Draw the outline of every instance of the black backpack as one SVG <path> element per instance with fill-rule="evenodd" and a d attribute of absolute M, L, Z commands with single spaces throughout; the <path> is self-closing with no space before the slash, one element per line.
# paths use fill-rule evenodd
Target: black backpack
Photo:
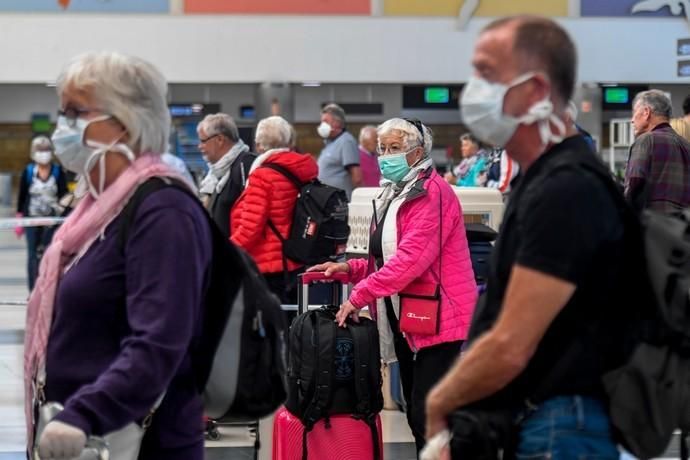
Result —
<path fill-rule="evenodd" d="M 579 166 L 601 178 L 617 202 L 625 227 L 625 253 L 621 255 L 627 285 L 625 291 L 620 293 L 619 301 L 626 305 L 626 316 L 620 319 L 620 326 L 626 333 L 624 348 L 630 352 L 625 364 L 603 376 L 603 384 L 609 400 L 609 413 L 616 440 L 637 458 L 644 459 L 660 456 L 668 446 L 675 430 L 679 428 L 685 433 L 690 428 L 690 209 L 676 215 L 668 215 L 645 209 L 639 216 L 626 201 L 610 174 L 600 165 L 583 159 Z M 589 330 L 590 334 L 606 334 L 606 331 Z M 688 451 L 681 436 L 681 451 Z"/>
<path fill-rule="evenodd" d="M 359 324 L 348 319 L 346 328 L 339 327 L 335 321 L 337 306 L 325 306 L 320 309 L 309 311 L 295 318 L 290 328 L 288 344 L 288 396 L 285 407 L 304 423 L 303 440 L 303 460 L 307 459 L 307 434 L 318 420 L 325 419 L 328 429 L 330 414 L 351 414 L 353 418 L 360 419 L 370 427 L 374 449 L 374 459 L 379 460 L 378 439 L 376 417 L 383 407 L 381 366 L 377 325 L 368 318 L 360 317 Z"/>
<path fill-rule="evenodd" d="M 344 254 L 350 231 L 348 223 L 348 202 L 345 191 L 323 184 L 317 180 L 303 183 L 287 169 L 274 163 L 267 163 L 261 167 L 275 170 L 291 181 L 299 192 L 294 210 L 290 234 L 286 240 L 269 219 L 268 223 L 271 229 L 282 242 L 284 270 L 287 270 L 287 259 L 310 265 L 321 263 L 335 256 Z"/>
<path fill-rule="evenodd" d="M 621 443 L 636 457 L 643 459 L 661 456 L 669 444 L 675 430 L 679 428 L 686 434 L 690 428 L 690 209 L 676 215 L 667 215 L 645 209 L 640 219 L 632 224 L 638 226 L 640 255 L 638 263 L 645 271 L 643 279 L 632 279 L 630 285 L 632 293 L 630 302 L 636 323 L 634 330 L 636 343 L 631 356 L 625 365 L 604 376 L 604 384 L 610 399 L 609 408 L 612 423 Z M 680 437 L 682 457 L 687 459 L 687 447 L 683 436 Z"/>
<path fill-rule="evenodd" d="M 227 240 L 204 209 L 212 234 L 212 257 L 209 286 L 205 296 L 205 305 L 202 334 L 199 342 L 194 345 L 192 362 L 199 391 L 203 394 L 205 413 L 213 419 L 252 420 L 270 415 L 283 403 L 286 397 L 285 371 L 286 367 L 285 318 L 278 299 L 269 289 L 251 258 Z M 123 210 L 119 230 L 119 244 L 124 253 L 129 231 L 138 207 L 146 196 L 165 187 L 174 186 L 198 200 L 185 185 L 169 179 L 153 178 L 141 184 Z"/>

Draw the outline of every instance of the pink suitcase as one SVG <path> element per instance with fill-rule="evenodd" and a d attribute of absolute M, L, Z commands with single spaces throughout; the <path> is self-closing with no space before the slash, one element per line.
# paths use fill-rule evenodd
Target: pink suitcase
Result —
<path fill-rule="evenodd" d="M 330 419 L 330 428 L 325 428 L 325 420 L 319 420 L 307 437 L 307 451 L 309 460 L 370 460 L 374 458 L 374 448 L 372 444 L 372 434 L 367 424 L 363 421 L 354 419 L 348 415 L 332 415 Z M 273 429 L 273 441 L 272 460 L 302 460 L 302 440 L 303 426 L 300 420 L 283 407 L 275 415 Z M 376 422 L 378 437 L 379 458 L 383 459 L 383 446 L 380 415 L 377 415 Z"/>

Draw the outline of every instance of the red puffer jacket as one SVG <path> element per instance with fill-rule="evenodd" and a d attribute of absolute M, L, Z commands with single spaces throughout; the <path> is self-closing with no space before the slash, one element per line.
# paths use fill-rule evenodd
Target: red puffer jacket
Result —
<path fill-rule="evenodd" d="M 291 228 L 294 208 L 298 192 L 296 186 L 280 173 L 272 169 L 257 167 L 257 165 L 274 163 L 287 169 L 303 182 L 309 182 L 318 176 L 318 165 L 310 155 L 287 151 L 270 151 L 259 156 L 252 167 L 246 188 L 231 211 L 231 241 L 246 250 L 254 259 L 262 273 L 277 273 L 283 271 L 281 242 L 268 225 L 269 218 L 284 238 L 288 236 Z M 300 268 L 302 265 L 288 259 L 288 267 L 290 271 Z"/>

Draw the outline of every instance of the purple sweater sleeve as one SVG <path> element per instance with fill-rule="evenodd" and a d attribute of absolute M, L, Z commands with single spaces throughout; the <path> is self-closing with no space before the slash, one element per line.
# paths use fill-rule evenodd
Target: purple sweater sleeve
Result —
<path fill-rule="evenodd" d="M 210 236 L 204 216 L 178 196 L 183 205 L 163 205 L 152 196 L 180 192 L 166 191 L 154 194 L 142 203 L 131 228 L 126 248 L 126 298 L 127 320 L 132 332 L 123 338 L 120 353 L 110 366 L 92 383 L 84 386 L 66 401 L 64 411 L 58 416 L 59 420 L 80 428 L 89 436 L 92 432 L 106 433 L 116 430 L 135 420 L 141 420 L 167 388 L 182 362 L 188 354 L 191 340 L 199 331 L 202 298 L 206 277 L 206 269 L 211 257 Z"/>

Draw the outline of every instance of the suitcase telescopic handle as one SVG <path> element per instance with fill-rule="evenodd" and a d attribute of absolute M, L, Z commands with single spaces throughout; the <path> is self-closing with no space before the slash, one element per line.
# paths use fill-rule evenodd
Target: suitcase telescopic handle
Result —
<path fill-rule="evenodd" d="M 334 305 L 340 305 L 346 298 L 347 293 L 344 287 L 347 286 L 349 279 L 349 274 L 340 272 L 327 277 L 324 272 L 306 272 L 300 275 L 300 281 L 298 284 L 298 314 L 305 313 L 309 307 L 309 285 L 320 282 L 331 283 L 333 288 L 331 303 Z"/>
<path fill-rule="evenodd" d="M 313 271 L 315 272 L 306 272 L 301 275 L 302 280 L 302 284 L 306 285 L 310 284 L 314 282 L 336 282 L 345 284 L 349 281 L 349 276 L 347 273 L 339 272 L 333 274 L 327 277 L 324 272 Z"/>

